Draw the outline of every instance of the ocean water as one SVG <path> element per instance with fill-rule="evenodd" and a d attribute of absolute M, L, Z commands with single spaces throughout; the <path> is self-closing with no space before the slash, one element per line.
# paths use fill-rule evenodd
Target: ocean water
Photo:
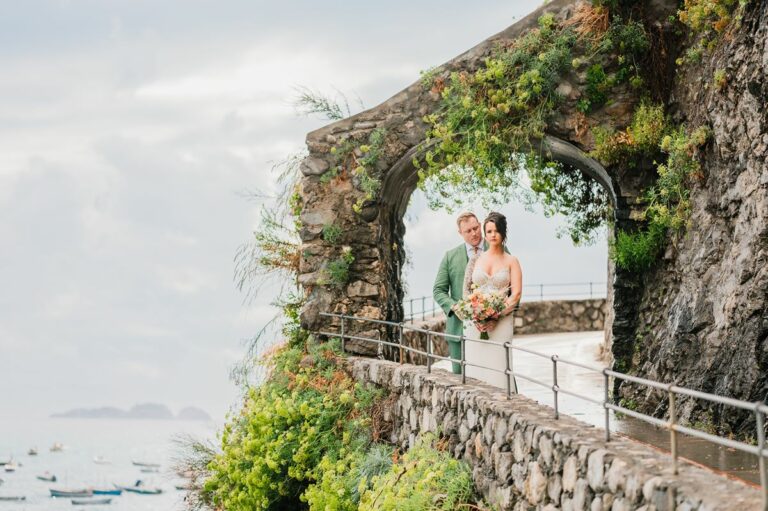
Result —
<path fill-rule="evenodd" d="M 37 511 L 71 510 L 75 509 L 125 511 L 157 510 L 168 511 L 183 510 L 185 491 L 175 490 L 174 485 L 185 482 L 172 469 L 173 461 L 179 457 L 181 449 L 174 440 L 180 435 L 191 435 L 199 439 L 215 440 L 217 425 L 212 423 L 188 421 L 82 419 L 46 419 L 17 420 L 0 419 L 0 461 L 12 457 L 23 465 L 13 473 L 6 473 L 0 467 L 0 496 L 19 495 L 27 496 L 24 502 L 0 502 L 0 510 Z M 161 495 L 140 495 L 123 492 L 122 496 L 114 496 L 111 505 L 74 506 L 68 498 L 50 498 L 49 488 L 111 487 L 113 483 L 130 486 L 138 479 L 143 480 L 147 486 L 158 486 L 164 490 Z M 141 473 L 140 468 L 131 464 L 134 460 L 161 464 L 159 473 Z M 36 476 L 47 471 L 57 476 L 58 481 L 54 483 L 37 480 Z M 50 452 L 48 448 L 56 442 L 62 443 L 65 447 L 62 452 Z M 98 464 L 93 461 L 97 455 L 109 461 L 106 465 Z M 32 447 L 37 447 L 39 454 L 31 457 L 26 453 Z"/>

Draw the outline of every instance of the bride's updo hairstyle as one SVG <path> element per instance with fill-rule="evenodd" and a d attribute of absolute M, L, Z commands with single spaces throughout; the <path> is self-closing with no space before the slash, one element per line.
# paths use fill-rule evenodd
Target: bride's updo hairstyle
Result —
<path fill-rule="evenodd" d="M 498 233 L 499 233 L 502 239 L 502 244 L 506 242 L 507 236 L 507 222 L 506 218 L 503 214 L 496 212 L 491 212 L 486 218 L 483 223 L 483 231 L 485 236 L 485 227 L 489 222 L 494 224 Z"/>

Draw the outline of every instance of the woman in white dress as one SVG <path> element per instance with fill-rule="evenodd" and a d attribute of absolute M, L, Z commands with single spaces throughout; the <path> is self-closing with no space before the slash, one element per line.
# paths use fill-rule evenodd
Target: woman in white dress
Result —
<path fill-rule="evenodd" d="M 467 266 L 464 282 L 464 296 L 468 295 L 474 287 L 485 293 L 501 293 L 507 295 L 505 302 L 507 306 L 502 312 L 498 321 L 479 326 L 469 321 L 465 326 L 464 333 L 467 338 L 479 339 L 481 331 L 488 332 L 489 340 L 481 342 L 465 341 L 465 354 L 467 363 L 495 369 L 496 371 L 470 366 L 465 367 L 467 376 L 475 378 L 505 390 L 507 389 L 507 378 L 503 371 L 507 368 L 503 343 L 513 341 L 514 318 L 512 314 L 521 298 L 522 286 L 522 271 L 517 258 L 505 252 L 504 245 L 507 238 L 507 222 L 505 216 L 496 212 L 491 212 L 482 224 L 488 249 L 481 254 L 473 256 Z M 516 383 L 512 377 L 510 392 L 517 393 Z"/>

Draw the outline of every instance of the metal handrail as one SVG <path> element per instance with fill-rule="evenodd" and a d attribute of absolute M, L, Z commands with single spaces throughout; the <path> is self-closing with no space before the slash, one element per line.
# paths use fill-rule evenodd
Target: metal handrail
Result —
<path fill-rule="evenodd" d="M 378 343 L 380 354 L 382 345 L 399 348 L 401 365 L 404 359 L 404 352 L 415 353 L 427 357 L 427 371 L 431 373 L 433 359 L 460 363 L 462 383 L 466 383 L 466 367 L 481 368 L 506 375 L 507 381 L 507 399 L 511 398 L 512 379 L 517 377 L 553 391 L 554 418 L 559 420 L 558 394 L 562 393 L 603 407 L 605 411 L 605 439 L 610 442 L 610 411 L 618 412 L 659 427 L 669 430 L 673 473 L 678 474 L 677 433 L 681 433 L 754 455 L 758 457 L 764 511 L 768 511 L 768 474 L 766 464 L 768 453 L 764 428 L 768 405 L 761 401 L 752 403 L 626 374 L 604 367 L 598 367 L 513 345 L 511 341 L 501 343 L 464 336 L 458 336 L 409 326 L 405 323 L 323 312 L 320 316 L 341 319 L 340 332 L 316 332 L 329 337 L 340 337 L 344 352 L 346 339 Z M 677 424 L 676 399 L 677 394 L 754 412 L 756 420 L 758 445 L 752 445 Z M 664 420 L 615 404 L 609 400 L 609 385 L 611 377 L 667 392 L 669 403 L 669 418 Z M 558 362 L 603 374 L 604 399 L 601 401 L 562 387 L 558 383 Z M 553 384 L 549 384 L 534 377 L 514 371 L 511 361 L 511 353 L 516 350 L 552 360 Z M 490 368 L 466 361 L 465 342 L 497 345 L 505 350 L 507 364 L 505 369 Z M 345 328 L 347 321 L 367 322 L 398 328 L 398 342 L 394 342 L 348 335 Z M 432 342 L 434 336 L 461 341 L 461 358 L 444 357 L 433 353 Z M 427 333 L 428 339 L 426 351 L 403 345 L 402 338 L 405 330 Z"/>
<path fill-rule="evenodd" d="M 545 297 L 545 288 L 553 288 L 574 287 L 579 286 L 584 287 L 585 291 L 569 292 L 557 292 L 551 293 L 547 296 L 553 299 L 564 297 L 581 297 L 585 299 L 600 298 L 604 298 L 606 293 L 597 291 L 607 286 L 607 282 L 578 282 L 574 283 L 526 284 L 522 286 L 523 290 L 528 289 L 536 290 L 529 292 L 523 292 L 521 302 L 542 301 Z M 412 298 L 404 300 L 405 322 L 412 322 L 420 317 L 422 321 L 429 317 L 434 317 L 443 312 L 442 308 L 437 304 L 432 295 L 426 295 Z M 421 303 L 421 309 L 417 306 Z M 416 303 L 417 307 L 413 308 Z"/>

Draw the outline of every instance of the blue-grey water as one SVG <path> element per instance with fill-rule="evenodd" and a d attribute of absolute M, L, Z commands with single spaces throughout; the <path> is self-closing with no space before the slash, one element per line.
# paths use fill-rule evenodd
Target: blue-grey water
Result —
<path fill-rule="evenodd" d="M 82 509 L 94 511 L 162 510 L 167 511 L 184 509 L 184 491 L 175 490 L 174 485 L 185 482 L 171 468 L 181 449 L 173 439 L 186 434 L 202 439 L 216 439 L 216 424 L 191 421 L 80 419 L 0 419 L 0 462 L 12 457 L 23 465 L 13 473 L 6 473 L 0 466 L 0 496 L 21 495 L 27 497 L 25 502 L 0 502 L 0 510 L 48 511 Z M 163 489 L 162 495 L 122 494 L 114 497 L 110 505 L 73 506 L 71 499 L 50 497 L 49 488 L 80 487 L 111 487 L 113 483 L 124 485 L 132 485 L 137 479 L 141 479 L 149 486 L 157 486 Z M 134 460 L 161 464 L 159 473 L 140 473 L 140 468 L 131 464 Z M 37 480 L 36 476 L 47 472 L 56 475 L 58 482 L 52 483 Z M 56 442 L 62 443 L 65 447 L 62 452 L 50 452 L 49 448 Z M 26 453 L 32 447 L 37 447 L 39 454 L 31 457 Z M 93 459 L 99 456 L 111 463 L 98 465 Z"/>

